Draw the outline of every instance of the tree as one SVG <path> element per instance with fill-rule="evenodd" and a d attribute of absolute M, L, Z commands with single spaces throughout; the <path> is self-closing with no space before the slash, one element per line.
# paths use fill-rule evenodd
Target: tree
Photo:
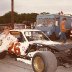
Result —
<path fill-rule="evenodd" d="M 14 12 L 14 23 L 23 23 L 24 21 L 28 21 L 28 23 L 26 24 L 33 23 L 36 21 L 36 16 L 37 18 L 38 13 L 23 13 L 19 14 L 16 12 Z M 11 23 L 11 11 L 9 11 L 9 12 L 0 17 L 0 24 L 1 24 Z"/>

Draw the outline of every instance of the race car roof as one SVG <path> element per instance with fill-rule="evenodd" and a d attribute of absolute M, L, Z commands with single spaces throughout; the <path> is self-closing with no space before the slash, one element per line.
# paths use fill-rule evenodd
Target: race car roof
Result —
<path fill-rule="evenodd" d="M 34 29 L 13 29 L 9 31 L 22 31 L 20 32 L 25 31 L 40 31 L 42 30 Z"/>

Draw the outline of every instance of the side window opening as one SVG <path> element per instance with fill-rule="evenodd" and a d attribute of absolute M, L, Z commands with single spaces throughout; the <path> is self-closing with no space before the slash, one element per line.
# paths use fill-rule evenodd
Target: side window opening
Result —
<path fill-rule="evenodd" d="M 24 42 L 25 40 L 21 32 L 17 31 L 10 31 L 11 34 L 15 36 L 18 40 L 20 42 Z"/>

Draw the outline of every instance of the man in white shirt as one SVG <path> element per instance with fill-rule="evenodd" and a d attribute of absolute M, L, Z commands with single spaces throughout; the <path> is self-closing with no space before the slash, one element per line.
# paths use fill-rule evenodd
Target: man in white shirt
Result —
<path fill-rule="evenodd" d="M 8 50 L 8 48 L 13 44 L 11 43 L 17 42 L 17 38 L 16 38 L 12 35 L 10 33 L 10 29 L 7 25 L 6 27 L 5 25 L 3 33 L 0 35 L 0 41 L 2 42 L 0 46 L 0 53 L 6 50 Z"/>

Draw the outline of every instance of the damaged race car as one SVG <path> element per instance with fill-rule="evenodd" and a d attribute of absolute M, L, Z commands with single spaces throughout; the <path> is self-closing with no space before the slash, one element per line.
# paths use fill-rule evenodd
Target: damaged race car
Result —
<path fill-rule="evenodd" d="M 28 59 L 32 61 L 32 67 L 34 71 L 35 72 L 55 72 L 57 68 L 57 65 L 63 65 L 65 63 L 70 63 L 71 65 L 72 60 L 71 55 L 72 57 L 72 48 L 71 50 L 72 45 L 68 43 L 63 44 L 59 42 L 51 41 L 42 31 L 34 29 L 12 29 L 14 30 L 10 30 L 10 33 L 15 36 L 18 40 L 18 43 L 13 43 L 11 47 L 9 47 L 7 53 L 8 51 L 8 54 L 12 57 L 19 58 Z M 5 56 L 5 53 L 1 54 L 3 55 L 4 54 Z"/>

